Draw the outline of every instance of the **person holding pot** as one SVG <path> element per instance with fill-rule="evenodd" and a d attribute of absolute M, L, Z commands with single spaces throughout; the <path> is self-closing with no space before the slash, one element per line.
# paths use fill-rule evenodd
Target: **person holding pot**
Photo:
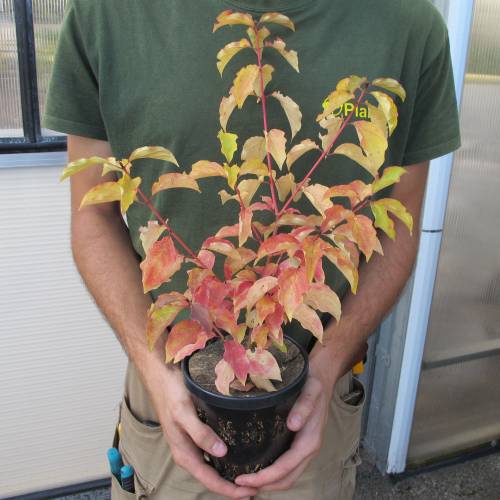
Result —
<path fill-rule="evenodd" d="M 406 166 L 408 171 L 390 193 L 411 211 L 417 229 L 429 162 L 460 147 L 458 115 L 446 24 L 429 0 L 184 0 L 68 0 L 58 42 L 42 126 L 68 134 L 68 160 L 94 156 L 124 158 L 137 146 L 162 145 L 174 152 L 183 170 L 201 158 L 217 158 L 218 104 L 221 93 L 234 76 L 228 70 L 221 79 L 213 59 L 219 48 L 241 34 L 237 27 L 212 33 L 213 20 L 226 8 L 260 15 L 264 12 L 281 12 L 293 19 L 295 32 L 282 32 L 288 46 L 300 54 L 300 75 L 270 54 L 268 59 L 276 69 L 271 85 L 282 88 L 301 105 L 304 126 L 295 141 L 318 135 L 315 117 L 325 96 L 340 79 L 351 74 L 397 79 L 407 91 L 406 100 L 398 106 L 398 126 L 391 137 L 386 164 Z M 353 386 L 352 369 L 371 334 L 395 302 L 410 275 L 418 248 L 418 236 L 401 230 L 395 243 L 381 235 L 385 256 L 375 255 L 368 266 L 361 266 L 358 294 L 348 293 L 345 280 L 331 272 L 326 279 L 342 298 L 343 315 L 340 323 L 329 322 L 325 330 L 330 339 L 326 346 L 312 345 L 290 326 L 289 332 L 310 349 L 310 373 L 301 394 L 287 419 L 288 428 L 297 432 L 290 449 L 270 466 L 256 473 L 237 477 L 234 484 L 223 479 L 204 460 L 202 451 L 219 457 L 227 453 L 225 443 L 197 417 L 178 365 L 165 365 L 161 343 L 150 353 L 144 340 L 146 313 L 157 291 L 143 294 L 139 265 L 142 250 L 138 228 L 147 224 L 150 212 L 137 202 L 128 210 L 126 224 L 115 202 L 78 209 L 82 197 L 94 184 L 115 179 L 112 171 L 102 178 L 98 168 L 78 173 L 71 178 L 71 237 L 74 260 L 87 286 L 129 357 L 120 414 L 120 450 L 134 468 L 139 489 L 135 495 L 113 487 L 113 498 L 144 498 L 185 500 L 231 498 L 306 500 L 347 500 L 353 497 L 365 393 L 354 405 L 347 402 Z M 215 229 L 232 222 L 233 212 L 220 204 L 216 189 L 206 188 L 202 197 L 183 189 L 156 199 L 156 207 L 195 249 Z M 249 103 L 231 118 L 231 131 L 244 138 L 262 133 L 260 107 Z M 330 185 L 357 175 L 357 164 L 340 155 L 315 173 L 315 181 Z M 148 192 L 159 173 L 150 163 L 136 163 L 133 168 L 142 179 L 141 188 Z M 284 114 L 269 108 L 273 126 L 286 130 Z M 183 291 L 182 276 L 179 272 L 170 287 Z M 231 64 L 252 61 L 250 52 Z M 355 387 L 364 391 L 361 381 Z"/>

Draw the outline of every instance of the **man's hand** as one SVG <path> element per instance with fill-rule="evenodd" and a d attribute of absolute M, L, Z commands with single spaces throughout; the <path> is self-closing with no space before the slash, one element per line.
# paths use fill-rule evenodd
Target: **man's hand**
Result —
<path fill-rule="evenodd" d="M 322 445 L 324 429 L 327 421 L 330 401 L 335 381 L 330 377 L 324 376 L 313 361 L 309 368 L 309 375 L 300 395 L 289 414 L 287 420 L 287 425 L 290 430 L 297 432 L 290 448 L 271 465 L 256 473 L 240 475 L 235 480 L 237 485 L 254 487 L 262 491 L 286 490 L 292 487 L 295 482 L 307 467 L 312 459 L 317 456 Z"/>
<path fill-rule="evenodd" d="M 223 479 L 214 468 L 205 462 L 200 448 L 210 454 L 219 457 L 225 455 L 227 451 L 225 444 L 210 427 L 199 420 L 189 393 L 184 383 L 182 373 L 178 366 L 164 365 L 155 370 L 147 379 L 147 387 L 163 430 L 164 435 L 169 445 L 174 460 L 177 465 L 183 468 L 214 493 L 230 498 L 237 499 L 246 498 L 256 494 L 256 489 L 248 487 L 241 487 Z"/>

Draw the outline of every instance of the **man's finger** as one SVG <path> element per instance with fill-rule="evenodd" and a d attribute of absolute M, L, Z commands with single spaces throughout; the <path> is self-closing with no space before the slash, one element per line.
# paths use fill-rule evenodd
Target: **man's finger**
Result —
<path fill-rule="evenodd" d="M 287 425 L 290 430 L 297 432 L 304 426 L 307 420 L 315 408 L 318 399 L 321 394 L 322 386 L 319 380 L 313 377 L 309 377 L 299 397 L 292 408 L 287 419 Z"/>
<path fill-rule="evenodd" d="M 247 487 L 241 487 L 223 479 L 212 466 L 208 465 L 204 460 L 201 452 L 194 444 L 187 435 L 184 435 L 182 450 L 184 458 L 181 466 L 193 475 L 193 477 L 203 484 L 211 491 L 217 494 L 233 499 L 241 499 L 256 495 L 257 491 L 255 488 Z"/>
<path fill-rule="evenodd" d="M 273 483 L 266 485 L 259 489 L 259 491 L 278 491 L 287 490 L 291 488 L 309 465 L 310 461 L 306 459 L 293 471 L 285 478 Z"/>
<path fill-rule="evenodd" d="M 209 426 L 201 422 L 194 409 L 191 407 L 182 414 L 182 422 L 177 422 L 187 433 L 198 447 L 204 450 L 208 453 L 215 456 L 220 457 L 227 453 L 227 448 L 225 444 Z"/>

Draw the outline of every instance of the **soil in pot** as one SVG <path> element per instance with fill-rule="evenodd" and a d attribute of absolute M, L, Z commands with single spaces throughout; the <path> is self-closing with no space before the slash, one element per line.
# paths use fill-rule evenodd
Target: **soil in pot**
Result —
<path fill-rule="evenodd" d="M 289 448 L 295 434 L 286 427 L 286 419 L 302 388 L 307 376 L 308 358 L 305 350 L 289 337 L 285 336 L 286 353 L 273 346 L 269 350 L 276 358 L 281 369 L 282 381 L 273 381 L 276 391 L 270 392 L 254 387 L 248 393 L 231 389 L 231 396 L 225 396 L 219 393 L 215 386 L 215 366 L 223 354 L 223 345 L 220 339 L 212 340 L 203 350 L 197 351 L 182 362 L 186 385 L 190 391 L 200 419 L 214 429 L 227 445 L 228 451 L 224 457 L 205 456 L 225 479 L 233 481 L 236 476 L 257 471 L 269 465 L 285 451 Z"/>

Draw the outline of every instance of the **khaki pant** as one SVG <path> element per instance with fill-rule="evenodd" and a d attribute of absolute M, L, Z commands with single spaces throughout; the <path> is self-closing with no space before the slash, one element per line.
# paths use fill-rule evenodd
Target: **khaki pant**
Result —
<path fill-rule="evenodd" d="M 169 448 L 159 425 L 147 425 L 145 421 L 157 421 L 155 413 L 145 389 L 137 374 L 135 367 L 129 362 L 125 383 L 125 390 L 120 405 L 120 433 L 115 429 L 113 446 L 118 447 L 125 463 L 131 464 L 135 471 L 135 494 L 123 491 L 117 479 L 112 476 L 111 500 L 134 499 L 169 500 L 217 500 L 224 498 L 209 491 L 186 471 L 176 465 L 171 456 Z M 351 500 L 354 492 L 357 466 L 361 463 L 359 448 L 361 417 L 366 397 L 364 385 L 349 372 L 339 380 L 335 386 L 329 409 L 329 415 L 324 435 L 324 442 L 319 454 L 308 467 L 290 490 L 279 492 L 264 492 L 252 498 L 256 500 Z M 340 397 L 348 393 L 351 380 L 357 389 L 362 389 L 363 393 L 361 401 L 355 405 L 346 404 Z"/>

